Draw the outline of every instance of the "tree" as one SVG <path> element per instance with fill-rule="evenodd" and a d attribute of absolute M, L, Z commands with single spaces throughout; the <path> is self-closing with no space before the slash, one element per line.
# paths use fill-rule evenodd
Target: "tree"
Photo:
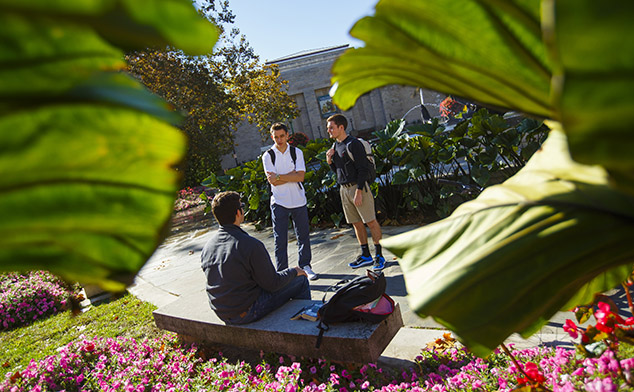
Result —
<path fill-rule="evenodd" d="M 268 128 L 272 122 L 297 117 L 296 104 L 285 91 L 286 81 L 280 80 L 277 66 L 262 66 L 244 36 L 240 36 L 238 28 L 228 29 L 234 18 L 226 2 L 207 1 L 200 8 L 203 14 L 220 25 L 222 33 L 220 47 L 215 53 L 197 57 L 187 56 L 180 51 L 170 49 L 152 50 L 131 53 L 126 56 L 129 71 L 153 92 L 162 97 L 186 116 L 179 128 L 189 137 L 189 147 L 186 161 L 180 167 L 185 176 L 185 186 L 197 186 L 204 178 L 220 169 L 220 157 L 232 151 L 235 143 L 233 132 L 244 119 L 257 126 L 265 139 L 268 134 Z"/>

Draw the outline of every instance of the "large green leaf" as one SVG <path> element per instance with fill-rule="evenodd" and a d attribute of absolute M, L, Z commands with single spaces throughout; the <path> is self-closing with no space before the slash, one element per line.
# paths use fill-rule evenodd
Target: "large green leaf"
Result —
<path fill-rule="evenodd" d="M 629 180 L 618 182 L 634 193 L 634 139 L 632 129 L 634 118 L 634 41 L 626 38 L 634 35 L 634 3 L 621 1 L 598 2 L 589 0 L 559 0 L 554 2 L 556 19 L 552 22 L 554 50 L 558 53 L 563 75 L 553 80 L 553 95 L 556 99 L 555 108 L 559 113 L 568 136 L 572 157 L 578 162 L 601 165 L 617 175 L 629 176 Z"/>
<path fill-rule="evenodd" d="M 519 173 L 502 184 L 488 188 L 475 200 L 463 204 L 448 218 L 408 233 L 382 240 L 382 244 L 401 259 L 411 306 L 422 317 L 431 316 L 451 329 L 477 354 L 485 356 L 515 331 L 527 337 L 543 326 L 554 313 L 572 304 L 589 302 L 594 294 L 614 287 L 631 273 L 634 251 L 629 242 L 634 234 L 633 197 L 609 188 L 607 173 L 602 168 L 577 164 L 570 159 L 564 134 L 553 131 L 542 148 Z"/>
<path fill-rule="evenodd" d="M 360 19 L 351 30 L 351 35 L 365 42 L 365 47 L 350 50 L 338 59 L 333 68 L 333 80 L 336 84 L 334 99 L 339 107 L 345 110 L 351 107 L 359 96 L 375 88 L 391 84 L 401 84 L 419 86 L 459 96 L 472 98 L 478 101 L 502 107 L 509 107 L 544 117 L 551 117 L 553 113 L 549 101 L 551 69 L 541 37 L 539 14 L 540 3 L 533 0 L 500 1 L 472 0 L 382 0 L 377 4 L 375 16 Z"/>
<path fill-rule="evenodd" d="M 427 88 L 496 106 L 559 121 L 569 138 L 570 149 L 574 159 L 585 164 L 601 164 L 610 172 L 618 185 L 634 194 L 634 140 L 630 131 L 634 118 L 634 41 L 626 39 L 633 34 L 634 3 L 621 1 L 598 2 L 593 0 L 382 0 L 377 4 L 375 16 L 360 19 L 351 30 L 351 35 L 364 41 L 365 47 L 350 50 L 338 59 L 333 68 L 334 100 L 342 109 L 349 109 L 359 96 L 375 88 L 392 84 L 403 84 Z"/>
<path fill-rule="evenodd" d="M 487 189 L 477 200 L 460 207 L 450 218 L 414 232 L 385 240 L 385 245 L 401 257 L 412 305 L 421 315 L 431 315 L 457 332 L 470 347 L 483 355 L 514 331 L 528 335 L 567 303 L 587 301 L 592 294 L 612 287 L 631 272 L 632 253 L 627 244 L 633 233 L 634 145 L 631 129 L 634 118 L 634 41 L 626 39 L 633 33 L 634 3 L 620 1 L 598 2 L 590 0 L 380 0 L 374 16 L 359 20 L 350 33 L 365 42 L 365 47 L 348 51 L 333 65 L 334 100 L 343 110 L 351 107 L 359 96 L 377 87 L 393 84 L 418 86 L 560 122 L 570 145 L 560 136 L 552 136 L 547 148 L 537 153 L 524 170 L 502 185 Z M 576 161 L 599 166 L 581 166 L 570 161 L 570 152 Z"/>
<path fill-rule="evenodd" d="M 0 170 L 3 174 L 0 180 L 0 271 L 35 269 L 48 269 L 70 280 L 99 284 L 110 290 L 122 290 L 161 242 L 173 208 L 173 202 L 180 178 L 174 166 L 180 162 L 185 152 L 185 141 L 182 132 L 163 121 L 176 122 L 179 118 L 131 77 L 120 72 L 124 65 L 122 49 L 142 49 L 150 45 L 174 45 L 195 54 L 211 52 L 217 36 L 216 28 L 201 18 L 188 0 L 145 1 L 121 0 L 14 1 L 0 0 Z"/>

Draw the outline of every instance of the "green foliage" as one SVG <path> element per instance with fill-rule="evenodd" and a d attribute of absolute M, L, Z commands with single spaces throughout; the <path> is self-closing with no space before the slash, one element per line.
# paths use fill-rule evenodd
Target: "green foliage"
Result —
<path fill-rule="evenodd" d="M 632 206 L 634 198 L 626 194 L 615 192 L 606 186 L 608 175 L 602 168 L 585 166 L 570 161 L 563 133 L 552 133 L 547 141 L 522 170 L 503 184 L 487 188 L 477 199 L 460 205 L 449 218 L 405 234 L 387 239 L 382 243 L 401 259 L 411 306 L 421 316 L 433 315 L 436 320 L 450 328 L 478 355 L 486 355 L 515 331 L 526 337 L 538 330 L 559 310 L 590 301 L 595 293 L 610 289 L 629 276 L 634 253 L 627 239 L 634 235 Z M 596 227 L 609 232 L 611 236 L 597 236 Z"/>
<path fill-rule="evenodd" d="M 432 89 L 496 107 L 512 109 L 540 118 L 554 119 L 551 128 L 566 132 L 550 134 L 550 148 L 534 155 L 525 168 L 501 186 L 489 187 L 479 198 L 458 208 L 448 219 L 418 231 L 387 239 L 384 245 L 401 256 L 412 307 L 421 315 L 430 315 L 457 332 L 473 351 L 485 355 L 514 331 L 529 336 L 556 311 L 574 301 L 586 302 L 594 292 L 610 289 L 626 276 L 634 258 L 626 239 L 632 235 L 634 182 L 631 123 L 634 119 L 633 100 L 634 43 L 621 44 L 620 37 L 631 34 L 634 4 L 615 1 L 608 6 L 589 0 L 528 1 L 520 0 L 485 1 L 473 0 L 381 0 L 374 16 L 359 20 L 350 34 L 365 41 L 365 47 L 348 51 L 334 64 L 335 102 L 345 111 L 361 95 L 382 85 L 403 84 Z M 472 178 L 479 184 L 487 183 L 499 151 L 510 165 L 536 151 L 538 143 L 529 142 L 519 150 L 512 148 L 519 134 L 504 128 L 495 117 L 481 121 L 474 117 L 473 127 L 496 136 L 490 142 L 474 147 L 465 139 L 465 147 L 480 149 L 476 160 L 469 156 Z M 448 147 L 438 158 L 450 162 L 457 150 Z M 604 232 L 619 233 L 606 242 Z M 572 164 L 570 156 L 581 163 L 600 167 Z M 521 128 L 530 134 L 531 124 Z"/>
<path fill-rule="evenodd" d="M 120 72 L 124 66 L 122 50 L 136 50 L 153 45 L 181 47 L 194 56 L 212 50 L 217 37 L 216 27 L 199 17 L 188 0 L 162 1 L 110 0 L 51 2 L 38 0 L 25 2 L 5 1 L 0 6 L 0 35 L 2 39 L 0 85 L 0 167 L 2 172 L 0 200 L 0 271 L 47 269 L 68 280 L 99 284 L 111 290 L 122 290 L 162 240 L 162 230 L 169 220 L 180 178 L 173 168 L 182 158 L 185 150 L 185 140 L 179 131 L 165 122 L 179 119 L 136 81 Z"/>

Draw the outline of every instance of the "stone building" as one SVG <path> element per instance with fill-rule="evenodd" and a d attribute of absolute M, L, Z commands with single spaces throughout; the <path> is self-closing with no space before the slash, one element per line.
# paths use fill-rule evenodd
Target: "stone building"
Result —
<path fill-rule="evenodd" d="M 343 45 L 298 53 L 274 60 L 266 64 L 276 63 L 279 67 L 281 78 L 288 81 L 288 94 L 296 101 L 300 114 L 296 119 L 279 119 L 288 125 L 291 132 L 304 132 L 311 140 L 328 137 L 326 130 L 326 118 L 335 113 L 343 113 L 349 119 L 348 134 L 370 138 L 373 131 L 384 128 L 387 123 L 395 119 L 405 118 L 410 123 L 421 122 L 421 96 L 420 89 L 406 86 L 388 86 L 374 90 L 361 96 L 350 111 L 341 111 L 334 105 L 329 95 L 331 84 L 331 68 L 335 60 L 348 49 L 348 45 Z M 235 132 L 235 152 L 222 158 L 223 168 L 230 168 L 257 158 L 264 151 L 272 145 L 270 137 L 264 140 L 256 127 L 244 121 Z M 446 96 L 433 91 L 422 90 L 422 100 L 432 116 L 438 116 L 438 105 Z"/>

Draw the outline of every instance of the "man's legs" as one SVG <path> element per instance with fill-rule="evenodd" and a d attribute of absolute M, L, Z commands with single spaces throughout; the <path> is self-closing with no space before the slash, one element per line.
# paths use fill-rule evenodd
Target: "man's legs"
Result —
<path fill-rule="evenodd" d="M 273 225 L 275 248 L 275 255 L 277 270 L 280 271 L 288 268 L 288 256 L 287 252 L 288 236 L 288 226 L 289 210 L 277 204 L 273 204 L 271 207 L 272 221 Z"/>
<path fill-rule="evenodd" d="M 363 192 L 363 204 L 360 206 L 354 206 L 354 210 L 348 211 L 346 217 L 350 216 L 357 221 L 352 223 L 362 253 L 354 262 L 347 264 L 353 268 L 357 268 L 372 264 L 374 264 L 373 270 L 381 270 L 384 268 L 385 260 L 382 254 L 382 249 L 379 242 L 382 238 L 381 226 L 376 219 L 374 208 L 374 199 L 372 194 L 367 187 Z M 367 232 L 363 221 L 365 221 L 370 231 L 375 248 L 376 255 L 373 262 L 369 248 Z M 342 193 L 342 203 L 346 202 L 350 203 L 352 195 L 350 192 Z"/>
<path fill-rule="evenodd" d="M 375 256 L 373 270 L 383 270 L 385 263 L 385 259 L 382 254 L 382 248 L 379 242 L 382 238 L 382 233 L 381 226 L 376 219 L 367 223 L 372 237 L 375 248 Z"/>
<path fill-rule="evenodd" d="M 300 268 L 311 265 L 310 264 L 312 257 L 309 232 L 309 224 L 307 206 L 291 209 L 291 215 L 297 240 L 298 248 L 298 263 Z"/>
<path fill-rule="evenodd" d="M 249 309 L 247 315 L 239 323 L 244 324 L 256 321 L 282 306 L 291 299 L 311 299 L 311 294 L 308 279 L 304 276 L 298 276 L 287 285 L 281 289 L 275 292 L 262 291 L 254 303 Z"/>

